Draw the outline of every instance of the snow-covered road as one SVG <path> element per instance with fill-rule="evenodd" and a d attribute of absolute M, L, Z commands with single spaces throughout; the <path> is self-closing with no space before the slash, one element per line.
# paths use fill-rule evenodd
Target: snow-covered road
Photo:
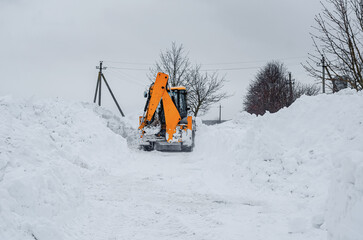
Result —
<path fill-rule="evenodd" d="M 243 236 L 248 236 L 248 233 L 244 233 L 248 228 L 244 221 L 248 220 L 247 215 L 256 214 L 262 206 L 254 206 L 244 200 L 241 195 L 237 193 L 233 196 L 218 195 L 209 190 L 203 181 L 203 170 L 189 154 L 170 153 L 166 154 L 154 152 L 150 153 L 144 153 L 134 152 L 135 160 L 129 166 L 126 172 L 121 170 L 119 174 L 101 176 L 96 180 L 91 180 L 89 187 L 86 192 L 86 202 L 85 207 L 90 210 L 83 218 L 76 221 L 83 225 L 80 239 L 224 239 L 239 239 Z M 78 226 L 74 231 L 78 232 Z"/>
<path fill-rule="evenodd" d="M 85 192 L 85 202 L 81 209 L 82 214 L 73 221 L 68 227 L 69 238 L 76 239 L 209 239 L 266 239 L 266 235 L 274 239 L 321 239 L 325 232 L 321 230 L 305 233 L 289 233 L 289 214 L 294 214 L 294 204 L 288 195 L 286 199 L 280 198 L 270 198 L 260 199 L 242 191 L 243 187 L 233 186 L 218 178 L 214 179 L 205 164 L 203 158 L 199 158 L 193 153 L 173 153 L 145 152 L 133 151 L 134 159 L 128 163 L 127 169 L 114 170 L 111 174 L 100 175 L 95 178 L 87 179 L 87 188 Z M 225 187 L 223 192 L 213 188 L 215 181 L 222 181 L 217 185 Z M 306 231 L 307 226 L 292 226 Z M 304 222 L 298 222 L 295 224 L 307 224 Z M 284 206 L 279 205 L 284 201 Z"/>

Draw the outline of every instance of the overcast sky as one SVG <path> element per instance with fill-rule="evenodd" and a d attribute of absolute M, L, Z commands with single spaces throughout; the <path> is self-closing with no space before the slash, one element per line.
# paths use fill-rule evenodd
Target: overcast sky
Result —
<path fill-rule="evenodd" d="M 314 22 L 314 16 L 322 9 L 318 0 L 279 0 L 269 1 L 255 0 L 225 1 L 209 0 L 83 0 L 76 1 L 65 0 L 0 0 L 0 68 L 1 72 L 0 95 L 12 95 L 16 97 L 34 97 L 38 98 L 59 97 L 67 100 L 92 101 L 97 77 L 96 65 L 103 59 L 106 66 L 130 69 L 107 68 L 105 75 L 125 113 L 142 112 L 144 103 L 143 92 L 148 82 L 146 75 L 148 69 L 159 57 L 160 51 L 170 47 L 173 41 L 183 45 L 193 63 L 202 64 L 204 70 L 216 69 L 229 80 L 224 89 L 234 96 L 222 102 L 224 118 L 229 118 L 242 109 L 242 98 L 250 81 L 254 78 L 258 69 L 269 61 L 278 59 L 283 62 L 296 80 L 313 83 L 299 63 L 306 61 L 308 52 L 313 50 L 309 33 Z M 104 86 L 103 92 L 105 107 L 117 111 Z M 206 117 L 212 119 L 218 117 L 218 109 L 213 107 Z"/>

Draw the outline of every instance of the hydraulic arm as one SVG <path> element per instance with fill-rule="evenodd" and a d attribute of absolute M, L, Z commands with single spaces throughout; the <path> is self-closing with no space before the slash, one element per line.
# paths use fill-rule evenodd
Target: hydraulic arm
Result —
<path fill-rule="evenodd" d="M 144 115 L 140 119 L 140 124 L 139 129 L 141 132 L 142 145 L 153 149 L 155 144 L 165 147 L 178 146 L 181 150 L 183 146 L 192 148 L 192 116 L 187 116 L 186 93 L 186 87 L 168 88 L 168 81 L 169 75 L 159 72 L 154 83 L 153 83 L 149 89 L 148 98 L 145 108 Z M 181 116 L 181 112 L 183 113 L 183 117 Z"/>

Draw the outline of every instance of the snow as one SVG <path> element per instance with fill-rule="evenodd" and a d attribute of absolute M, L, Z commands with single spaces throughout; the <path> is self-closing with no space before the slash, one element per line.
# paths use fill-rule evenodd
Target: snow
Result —
<path fill-rule="evenodd" d="M 14 99 L 10 96 L 0 97 L 0 239 L 149 239 L 310 239 L 359 240 L 363 234 L 363 175 L 363 93 L 346 90 L 333 95 L 303 96 L 291 106 L 276 113 L 258 117 L 245 113 L 237 114 L 233 120 L 219 125 L 205 126 L 197 119 L 196 147 L 192 153 L 143 152 L 137 149 L 138 112 L 121 119 L 103 108 L 87 103 L 68 102 L 60 99 Z"/>

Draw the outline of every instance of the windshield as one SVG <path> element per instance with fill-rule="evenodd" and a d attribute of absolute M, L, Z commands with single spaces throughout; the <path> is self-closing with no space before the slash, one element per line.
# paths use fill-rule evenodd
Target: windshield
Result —
<path fill-rule="evenodd" d="M 186 91 L 182 90 L 180 90 L 178 95 L 179 99 L 179 110 L 181 118 L 185 118 L 187 115 L 187 108 L 186 95 Z"/>

